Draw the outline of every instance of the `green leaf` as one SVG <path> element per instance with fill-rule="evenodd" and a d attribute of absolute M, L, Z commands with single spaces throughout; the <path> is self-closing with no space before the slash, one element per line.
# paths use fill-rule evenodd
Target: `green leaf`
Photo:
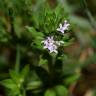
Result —
<path fill-rule="evenodd" d="M 37 38 L 33 40 L 34 44 L 36 45 L 33 45 L 40 49 L 42 49 L 42 46 L 41 41 L 44 39 L 42 38 L 43 39 Z"/>
<path fill-rule="evenodd" d="M 7 88 L 12 89 L 16 88 L 17 86 L 13 80 L 11 79 L 7 79 L 0 82 L 0 83 Z"/>
<path fill-rule="evenodd" d="M 32 82 L 28 82 L 27 87 L 26 89 L 30 90 L 40 88 L 42 85 L 41 81 L 30 81 Z"/>
<path fill-rule="evenodd" d="M 19 74 L 17 74 L 17 72 L 13 70 L 10 70 L 9 73 L 11 77 L 15 83 L 18 83 L 20 78 Z"/>
<path fill-rule="evenodd" d="M 41 41 L 43 40 L 44 34 L 42 32 L 38 32 L 32 27 L 27 27 L 29 26 L 26 27 L 29 32 L 30 32 L 33 39 L 33 43 L 36 47 L 41 49 L 42 48 Z"/>
<path fill-rule="evenodd" d="M 68 96 L 68 92 L 67 88 L 66 88 L 62 85 L 57 85 L 55 88 L 55 89 L 57 96 Z"/>
<path fill-rule="evenodd" d="M 20 92 L 21 91 L 17 88 L 13 88 L 15 89 L 7 90 L 6 94 L 7 92 L 8 96 L 19 96 Z"/>
<path fill-rule="evenodd" d="M 26 28 L 31 34 L 33 38 L 35 38 L 42 39 L 40 38 L 44 36 L 43 33 L 39 32 L 36 31 L 34 27 L 32 27 L 26 26 Z"/>
<path fill-rule="evenodd" d="M 69 85 L 76 81 L 80 76 L 81 75 L 77 74 L 72 76 L 71 76 L 67 78 L 64 80 L 65 84 Z"/>
<path fill-rule="evenodd" d="M 29 72 L 29 65 L 26 65 L 22 70 L 20 74 L 20 78 L 23 79 L 25 79 L 27 76 Z"/>
<path fill-rule="evenodd" d="M 43 59 L 41 55 L 40 58 L 39 65 L 48 64 L 48 60 L 47 59 Z"/>
<path fill-rule="evenodd" d="M 49 89 L 45 92 L 44 96 L 56 96 L 56 92 L 54 90 L 50 89 Z M 59 95 L 58 94 L 58 96 L 59 96 Z"/>

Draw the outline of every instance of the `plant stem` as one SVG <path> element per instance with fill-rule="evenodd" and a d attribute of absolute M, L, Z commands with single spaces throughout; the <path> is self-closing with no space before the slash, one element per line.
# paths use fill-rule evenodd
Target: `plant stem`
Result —
<path fill-rule="evenodd" d="M 86 0 L 80 0 L 83 2 L 81 2 L 83 5 L 83 9 L 85 9 L 85 13 L 86 13 L 89 19 L 89 21 L 94 29 L 96 30 L 96 23 L 94 19 L 94 18 L 89 10 L 87 5 Z"/>
<path fill-rule="evenodd" d="M 49 65 L 49 69 L 51 77 L 51 79 L 54 78 L 54 74 L 55 70 L 54 65 L 55 65 L 56 55 L 51 54 L 53 55 L 51 55 L 51 60 L 52 60 L 50 64 Z"/>
<path fill-rule="evenodd" d="M 26 93 L 24 88 L 23 91 L 23 96 L 26 96 Z"/>
<path fill-rule="evenodd" d="M 18 74 L 19 71 L 20 65 L 20 47 L 21 46 L 17 45 L 16 55 L 16 59 L 15 70 Z"/>

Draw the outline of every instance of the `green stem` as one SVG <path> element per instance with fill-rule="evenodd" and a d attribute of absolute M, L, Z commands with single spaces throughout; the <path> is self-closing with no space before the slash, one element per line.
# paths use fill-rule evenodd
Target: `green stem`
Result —
<path fill-rule="evenodd" d="M 23 91 L 23 96 L 26 96 L 26 93 L 24 88 Z"/>
<path fill-rule="evenodd" d="M 49 65 L 49 69 L 51 77 L 52 78 L 54 78 L 54 74 L 55 68 L 54 67 L 56 59 L 56 55 L 52 54 L 51 57 L 52 57 L 51 61 L 52 60 Z"/>
<path fill-rule="evenodd" d="M 89 10 L 87 5 L 86 0 L 80 0 L 83 2 L 81 2 L 83 5 L 83 9 L 85 9 L 85 13 L 86 13 L 92 26 L 96 31 L 96 23 L 94 19 L 94 18 Z"/>
<path fill-rule="evenodd" d="M 16 59 L 15 70 L 18 74 L 19 71 L 20 65 L 20 47 L 21 46 L 17 45 L 16 55 Z"/>

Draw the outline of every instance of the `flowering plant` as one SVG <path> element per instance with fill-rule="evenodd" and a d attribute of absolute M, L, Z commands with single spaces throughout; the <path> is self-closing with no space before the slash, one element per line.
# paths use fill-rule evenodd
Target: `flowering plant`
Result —
<path fill-rule="evenodd" d="M 49 37 L 47 37 L 47 39 L 41 42 L 44 43 L 44 48 L 47 48 L 50 52 L 51 54 L 53 52 L 58 53 L 57 48 L 57 46 L 59 46 L 65 42 L 61 41 L 54 41 L 53 36 Z M 57 28 L 57 31 L 59 31 L 63 33 L 64 33 L 65 30 L 68 30 L 69 23 L 68 25 L 66 20 L 63 22 L 65 22 L 63 26 L 61 25 L 63 24 L 60 24 L 60 28 Z"/>
<path fill-rule="evenodd" d="M 68 57 L 64 50 L 64 47 L 69 45 L 73 43 L 74 38 L 72 34 L 72 28 L 69 16 L 67 12 L 65 12 L 63 6 L 60 6 L 60 2 L 58 0 L 58 4 L 55 8 L 51 8 L 46 2 L 46 0 L 45 1 L 41 0 L 35 3 L 37 4 L 35 5 L 29 0 L 22 0 L 18 3 L 17 2 L 13 0 L 14 1 L 6 2 L 4 0 L 4 4 L 8 3 L 7 9 L 4 11 L 9 21 L 7 25 L 7 19 L 5 19 L 5 16 L 1 21 L 3 22 L 0 22 L 2 26 L 1 25 L 0 31 L 2 28 L 2 32 L 0 35 L 0 44 L 3 46 L 7 46 L 7 47 L 9 51 L 9 55 L 10 59 L 4 61 L 9 62 L 11 58 L 12 61 L 8 64 L 8 65 L 12 66 L 6 71 L 7 76 L 1 78 L 0 85 L 4 86 L 5 96 L 70 96 L 70 93 L 68 89 L 69 85 L 73 82 L 78 78 L 77 74 L 73 75 L 74 71 L 70 72 L 69 71 L 65 66 L 67 66 L 66 62 L 67 62 Z M 20 3 L 22 7 L 18 4 Z M 3 26 L 5 24 L 6 28 Z"/>

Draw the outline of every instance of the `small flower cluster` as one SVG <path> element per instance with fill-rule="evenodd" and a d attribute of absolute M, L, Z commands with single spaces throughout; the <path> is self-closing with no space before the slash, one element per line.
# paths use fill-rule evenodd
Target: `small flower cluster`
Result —
<path fill-rule="evenodd" d="M 66 19 L 64 22 L 64 24 L 63 26 L 60 22 L 59 27 L 61 28 L 57 28 L 57 31 L 61 31 L 59 32 L 64 33 L 67 29 L 68 31 L 68 28 L 70 25 L 67 21 Z"/>
<path fill-rule="evenodd" d="M 61 41 L 54 41 L 53 36 L 49 37 L 46 37 L 48 38 L 41 42 L 44 44 L 44 49 L 46 49 L 47 48 L 50 52 L 51 54 L 53 52 L 58 53 L 57 49 L 58 47 L 56 46 L 59 46 L 65 42 Z"/>
<path fill-rule="evenodd" d="M 44 44 L 44 49 L 48 49 L 50 53 L 54 53 L 52 52 L 58 53 L 57 48 L 58 50 L 58 47 L 62 45 L 63 43 L 64 45 L 64 41 L 56 41 L 54 40 L 54 36 L 49 36 L 51 37 L 47 37 L 47 39 L 43 40 L 44 41 L 40 42 Z M 57 32 L 58 31 L 62 33 L 64 33 L 65 30 L 68 30 L 69 25 L 70 25 L 67 21 L 66 19 L 64 22 L 64 25 L 60 24 L 59 27 L 61 28 L 57 28 Z"/>

